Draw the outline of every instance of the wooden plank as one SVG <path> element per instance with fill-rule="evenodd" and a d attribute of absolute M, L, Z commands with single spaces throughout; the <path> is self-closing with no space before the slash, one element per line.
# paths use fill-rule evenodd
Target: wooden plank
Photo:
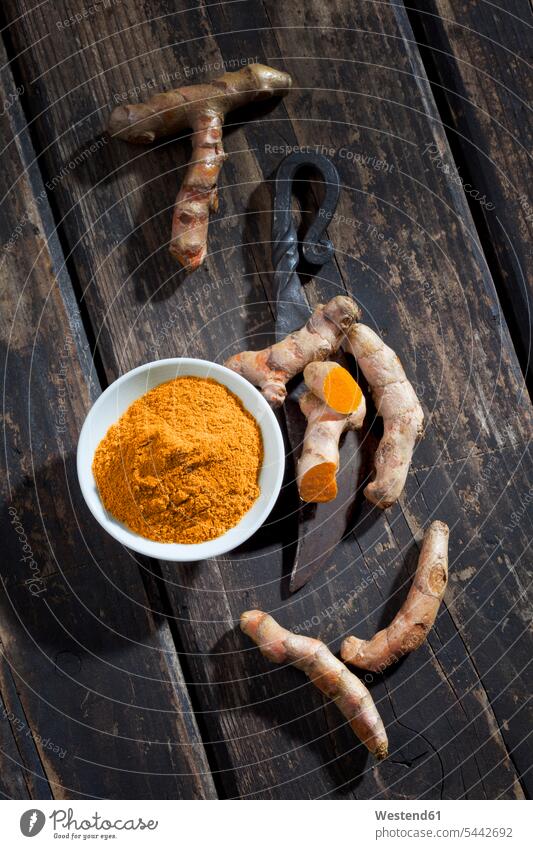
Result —
<path fill-rule="evenodd" d="M 483 455 L 470 463 L 460 460 L 440 470 L 437 476 L 431 468 L 416 473 L 417 491 L 411 502 L 429 515 L 442 509 L 456 532 L 455 558 L 447 601 L 452 618 L 461 626 L 457 634 L 447 627 L 439 632 L 444 654 L 455 653 L 459 641 L 465 640 L 474 659 L 481 686 L 473 687 L 472 696 L 479 701 L 481 711 L 488 698 L 495 720 L 504 731 L 505 740 L 514 765 L 530 793 L 529 767 L 531 762 L 531 741 L 530 732 L 533 716 L 533 705 L 526 681 L 531 677 L 531 652 L 530 639 L 532 567 L 531 546 L 533 523 L 531 477 L 532 458 L 530 446 L 518 446 L 513 449 Z M 463 674 L 459 663 L 451 661 L 449 666 L 460 679 Z M 495 764 L 490 764 L 488 770 L 500 768 Z"/>
<path fill-rule="evenodd" d="M 154 356 L 192 354 L 220 361 L 247 341 L 256 348 L 270 338 L 272 326 L 266 295 L 270 287 L 270 181 L 283 145 L 331 146 L 344 186 L 338 217 L 329 228 L 337 248 L 337 263 L 308 285 L 310 301 L 329 296 L 341 287 L 357 296 L 368 318 L 399 351 L 422 396 L 428 418 L 428 430 L 417 452 L 408 497 L 385 517 L 359 504 L 354 517 L 354 533 L 336 550 L 328 570 L 297 596 L 287 599 L 286 583 L 293 526 L 282 501 L 266 528 L 232 556 L 190 566 L 162 565 L 159 589 L 164 612 L 172 612 L 210 754 L 224 795 L 267 798 L 515 797 L 524 794 L 509 751 L 520 736 L 521 722 L 502 699 L 510 675 L 524 666 L 525 633 L 506 670 L 491 670 L 490 690 L 478 673 L 477 598 L 443 613 L 429 645 L 371 685 L 388 726 L 394 753 L 385 765 L 372 766 L 337 715 L 295 671 L 269 666 L 235 629 L 242 608 L 257 605 L 276 613 L 286 626 L 307 628 L 337 648 L 346 631 L 373 632 L 397 601 L 416 554 L 413 543 L 431 514 L 447 520 L 445 504 L 428 511 L 417 476 L 427 468 L 442 485 L 452 463 L 465 463 L 465 479 L 478 484 L 480 457 L 495 455 L 494 475 L 503 517 L 517 509 L 521 497 L 508 483 L 506 453 L 524 446 L 531 429 L 531 412 L 523 395 L 522 379 L 463 193 L 443 173 L 427 170 L 422 147 L 433 140 L 446 144 L 404 13 L 394 7 L 364 5 L 355 24 L 348 4 L 316 1 L 301 9 L 246 2 L 161 15 L 158 4 L 144 4 L 148 22 L 139 21 L 137 4 L 125 3 L 114 9 L 112 22 L 103 16 L 57 34 L 39 10 L 11 30 L 15 47 L 36 42 L 35 51 L 19 61 L 44 169 L 53 177 L 99 134 L 115 93 L 202 65 L 194 80 L 212 77 L 217 63 L 255 57 L 288 68 L 295 78 L 295 91 L 282 103 L 245 113 L 256 121 L 230 129 L 221 188 L 222 211 L 211 227 L 210 256 L 203 270 L 182 280 L 167 254 L 169 213 L 186 145 L 166 143 L 148 151 L 107 143 L 54 186 L 53 200 L 64 219 L 60 228 L 78 272 L 109 378 Z M 499 569 L 485 540 L 482 551 L 485 596 Z M 501 626 L 486 638 L 495 658 L 507 642 Z M 474 526 L 454 528 L 456 558 Z M 516 600 L 504 586 L 500 604 L 511 615 Z M 364 453 L 375 444 L 376 428 L 365 441 Z M 517 629 L 526 612 L 519 601 Z M 527 583 L 522 561 L 516 572 Z"/>
<path fill-rule="evenodd" d="M 5 468 L 1 483 L 3 497 L 0 637 L 3 659 L 0 681 L 4 722 L 0 723 L 2 746 L 2 792 L 9 796 L 41 798 L 61 798 L 102 797 L 120 798 L 207 798 L 215 795 L 203 747 L 167 625 L 151 612 L 137 563 L 95 525 L 80 497 L 75 468 L 75 445 L 83 417 L 100 391 L 59 245 L 18 102 L 13 101 L 0 118 L 1 134 L 6 143 L 0 180 L 1 214 L 0 218 L 2 311 L 1 318 Z M 8 103 L 15 86 L 6 66 L 2 72 L 1 100 Z"/>
<path fill-rule="evenodd" d="M 532 176 L 533 125 L 530 112 L 533 89 L 530 61 L 533 20 L 529 0 L 510 0 L 506 4 L 467 3 L 456 0 L 432 0 L 422 3 L 417 0 L 410 5 L 417 38 L 424 44 L 423 58 L 438 99 L 443 107 L 449 135 L 457 162 L 459 179 L 467 186 L 467 192 L 476 221 L 483 220 L 485 234 L 484 245 L 492 264 L 523 370 L 531 379 L 533 294 L 533 270 L 531 245 L 533 238 L 533 202 L 530 191 Z M 427 152 L 428 167 L 445 167 L 448 163 L 433 149 Z"/>
<path fill-rule="evenodd" d="M 51 799 L 52 794 L 41 764 L 36 746 L 19 697 L 17 693 L 12 674 L 3 652 L 0 658 L 0 754 L 2 766 L 0 773 L 0 793 L 2 797 L 12 799 L 35 798 Z"/>

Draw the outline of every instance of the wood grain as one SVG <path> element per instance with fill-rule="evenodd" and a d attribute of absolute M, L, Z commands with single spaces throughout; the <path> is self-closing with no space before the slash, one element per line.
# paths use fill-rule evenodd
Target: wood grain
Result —
<path fill-rule="evenodd" d="M 167 252 L 171 208 L 189 148 L 187 142 L 167 142 L 146 150 L 106 141 L 56 183 L 49 196 L 108 380 L 149 359 L 187 354 L 220 361 L 242 347 L 263 347 L 272 337 L 270 239 L 271 179 L 287 147 L 324 145 L 330 150 L 344 183 L 338 214 L 328 231 L 337 248 L 336 261 L 305 286 L 311 304 L 346 290 L 360 301 L 366 318 L 398 351 L 425 404 L 427 425 L 402 504 L 383 515 L 356 500 L 351 531 L 332 556 L 329 567 L 293 598 L 286 592 L 295 532 L 287 489 L 268 523 L 249 543 L 225 558 L 186 566 L 150 564 L 157 592 L 150 595 L 152 607 L 169 619 L 220 795 L 245 798 L 522 798 L 530 776 L 525 776 L 525 718 L 515 702 L 524 698 L 524 670 L 531 648 L 526 635 L 527 601 L 516 588 L 529 586 L 529 565 L 520 554 L 527 541 L 527 520 L 514 527 L 504 582 L 495 538 L 507 539 L 506 525 L 527 499 L 527 468 L 521 461 L 531 430 L 531 412 L 508 331 L 463 190 L 426 159 L 424 147 L 432 142 L 449 149 L 404 9 L 396 5 L 350 4 L 312 0 L 305 7 L 246 2 L 199 6 L 146 4 L 126 3 L 60 31 L 41 9 L 9 30 L 15 51 L 32 44 L 15 62 L 27 90 L 26 104 L 44 178 L 50 181 L 99 139 L 114 98 L 141 86 L 200 81 L 219 73 L 220 64 L 255 58 L 289 70 L 296 84 L 289 98 L 229 117 L 225 145 L 229 155 L 220 180 L 221 211 L 211 224 L 208 262 L 198 273 L 183 279 Z M 422 532 L 432 517 L 452 524 L 451 595 L 426 646 L 370 685 L 391 736 L 392 755 L 386 763 L 374 767 L 334 710 L 295 670 L 270 666 L 235 628 L 242 609 L 258 606 L 275 614 L 283 625 L 321 636 L 335 651 L 347 632 L 369 635 L 387 619 L 406 593 Z M 361 446 L 368 469 L 380 427 L 374 422 Z M 304 222 L 314 193 L 301 192 Z M 8 2 L 9 15 L 15 17 L 19 4 Z M 488 482 L 481 475 L 490 459 Z M 58 3 L 58 18 L 68 7 Z"/>
<path fill-rule="evenodd" d="M 502 6 L 485 3 L 468 3 L 457 0 L 432 0 L 424 3 L 416 2 L 408 4 L 416 14 L 416 31 L 425 47 L 424 58 L 440 104 L 457 165 L 457 173 L 467 188 L 467 195 L 497 281 L 503 306 L 513 331 L 513 338 L 524 372 L 531 378 L 532 345 L 533 283 L 532 261 L 533 215 L 531 152 L 533 147 L 531 52 L 533 17 L 529 0 L 510 0 Z"/>
<path fill-rule="evenodd" d="M 14 102 L 0 119 L 4 150 L 0 177 L 2 253 L 0 271 L 3 304 L 1 330 L 4 385 L 2 508 L 3 559 L 1 568 L 0 621 L 2 716 L 2 790 L 7 796 L 42 798 L 113 797 L 118 798 L 204 798 L 216 795 L 167 623 L 151 613 L 141 577 L 140 564 L 99 529 L 82 502 L 75 470 L 75 447 L 80 425 L 100 390 L 43 187 L 18 103 Z M 4 68 L 1 92 L 4 103 L 15 85 Z"/>

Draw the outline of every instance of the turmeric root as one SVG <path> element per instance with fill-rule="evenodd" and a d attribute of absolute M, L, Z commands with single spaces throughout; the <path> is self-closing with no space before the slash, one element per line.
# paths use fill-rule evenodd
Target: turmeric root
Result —
<path fill-rule="evenodd" d="M 305 368 L 311 361 L 325 360 L 338 349 L 346 333 L 360 314 L 359 306 L 350 298 L 345 296 L 337 296 L 324 305 L 318 305 L 304 327 L 288 336 L 282 341 L 258 352 L 248 351 L 242 352 L 228 359 L 225 365 L 243 376 L 260 389 L 272 407 L 280 407 L 286 398 L 286 383 Z"/>
<path fill-rule="evenodd" d="M 408 380 L 400 361 L 394 351 L 384 343 L 374 331 L 362 324 L 354 324 L 348 334 L 348 343 L 345 348 L 352 353 L 369 385 L 379 415 L 383 418 L 384 432 L 375 455 L 375 479 L 365 487 L 365 498 L 383 509 L 392 505 L 399 497 L 404 487 L 416 441 L 422 432 L 424 415 L 412 384 Z"/>
<path fill-rule="evenodd" d="M 210 83 L 184 87 L 155 95 L 147 103 L 122 105 L 113 110 L 109 123 L 109 134 L 137 144 L 149 144 L 156 139 L 172 135 L 188 127 L 193 128 L 192 156 L 174 207 L 170 252 L 189 271 L 195 270 L 203 263 L 206 254 L 209 212 L 218 209 L 217 179 L 226 156 L 222 143 L 222 127 L 226 113 L 251 101 L 267 99 L 275 94 L 285 95 L 293 83 L 288 74 L 260 64 L 252 64 L 232 73 L 225 73 Z"/>
<path fill-rule="evenodd" d="M 425 640 L 435 620 L 447 584 L 448 572 L 448 543 L 449 529 L 445 523 L 434 520 L 425 534 L 415 576 L 407 598 L 390 625 L 377 633 L 368 641 L 351 636 L 345 639 L 341 647 L 341 656 L 344 661 L 360 668 L 374 672 L 382 671 L 404 655 L 417 649 Z"/>
<path fill-rule="evenodd" d="M 383 724 L 371 695 L 363 683 L 353 674 L 332 654 L 324 643 L 317 639 L 294 634 L 281 626 L 269 615 L 259 610 L 252 610 L 242 613 L 239 626 L 259 647 L 262 654 L 269 660 L 275 663 L 289 663 L 302 670 L 319 690 L 334 701 L 356 735 L 367 748 L 380 761 L 388 756 L 388 739 Z"/>
<path fill-rule="evenodd" d="M 339 441 L 343 432 L 360 428 L 364 419 L 366 408 L 365 400 L 357 384 L 353 381 L 359 395 L 359 404 L 355 410 L 348 415 L 337 412 L 329 407 L 312 392 L 306 392 L 299 401 L 301 410 L 308 420 L 303 443 L 303 449 L 297 465 L 297 484 L 301 499 L 306 502 L 321 503 L 333 500 L 337 494 L 336 476 L 339 465 Z M 342 371 L 346 371 L 339 366 L 335 366 Z"/>
<path fill-rule="evenodd" d="M 311 392 L 336 412 L 347 415 L 356 411 L 360 405 L 362 397 L 362 391 L 356 382 L 347 370 L 335 362 L 311 362 L 304 370 L 304 381 Z"/>

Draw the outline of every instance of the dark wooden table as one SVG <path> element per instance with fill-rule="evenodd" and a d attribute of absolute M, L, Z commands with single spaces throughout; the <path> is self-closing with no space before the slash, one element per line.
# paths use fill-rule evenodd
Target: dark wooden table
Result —
<path fill-rule="evenodd" d="M 532 21 L 528 0 L 393 2 L 317 0 L 288 4 L 243 0 L 212 4 L 104 0 L 97 2 L 2 3 L 1 246 L 4 453 L 0 619 L 0 791 L 6 798 L 522 798 L 531 794 L 531 503 L 531 406 L 524 379 L 529 366 L 533 200 L 529 194 L 531 75 L 526 61 Z M 342 175 L 341 202 L 329 233 L 337 248 L 336 259 L 305 286 L 311 304 L 346 290 L 358 300 L 368 321 L 399 353 L 421 396 L 428 423 L 400 504 L 383 514 L 357 500 L 353 526 L 324 571 L 293 598 L 286 592 L 294 527 L 281 502 L 266 528 L 230 557 L 184 566 L 142 560 L 107 537 L 88 513 L 76 482 L 75 449 L 83 418 L 103 387 L 130 368 L 162 356 L 191 355 L 221 361 L 240 348 L 263 346 L 272 338 L 270 227 L 272 177 L 284 147 L 325 145 Z M 294 669 L 270 666 L 236 628 L 241 609 L 260 605 L 289 627 L 311 621 L 313 630 L 336 651 L 347 631 L 369 636 L 392 616 L 407 591 L 423 530 L 434 517 L 451 526 L 450 580 L 444 604 L 426 646 L 369 683 L 389 731 L 391 756 L 377 767 L 353 738 L 337 711 Z M 103 133 L 110 110 L 119 99 L 141 100 L 157 89 L 205 80 L 253 59 L 290 71 L 295 87 L 287 99 L 244 110 L 228 119 L 220 211 L 211 224 L 208 260 L 196 274 L 183 278 L 166 249 L 171 208 L 189 152 L 189 141 L 169 141 L 147 150 L 109 141 Z M 297 199 L 305 216 L 315 197 L 302 188 Z"/>

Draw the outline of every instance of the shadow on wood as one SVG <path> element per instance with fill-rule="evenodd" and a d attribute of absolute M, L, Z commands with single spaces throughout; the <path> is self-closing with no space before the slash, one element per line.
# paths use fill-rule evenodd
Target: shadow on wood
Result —
<path fill-rule="evenodd" d="M 249 649 L 248 674 L 246 681 L 240 682 L 245 702 L 241 708 L 247 712 L 251 711 L 262 717 L 261 725 L 271 726 L 274 734 L 281 734 L 285 740 L 291 742 L 284 755 L 289 759 L 292 748 L 309 748 L 313 753 L 313 762 L 319 761 L 330 773 L 335 786 L 344 785 L 347 793 L 355 788 L 362 778 L 369 756 L 365 747 L 357 741 L 340 713 L 335 709 L 334 718 L 329 716 L 329 708 L 324 708 L 324 701 L 320 694 L 302 673 L 287 666 L 276 667 L 268 663 L 241 633 L 239 628 L 235 628 L 218 641 L 213 650 L 214 654 Z M 313 798 L 311 771 L 309 775 L 309 798 Z M 220 696 L 224 700 L 224 688 Z"/>

